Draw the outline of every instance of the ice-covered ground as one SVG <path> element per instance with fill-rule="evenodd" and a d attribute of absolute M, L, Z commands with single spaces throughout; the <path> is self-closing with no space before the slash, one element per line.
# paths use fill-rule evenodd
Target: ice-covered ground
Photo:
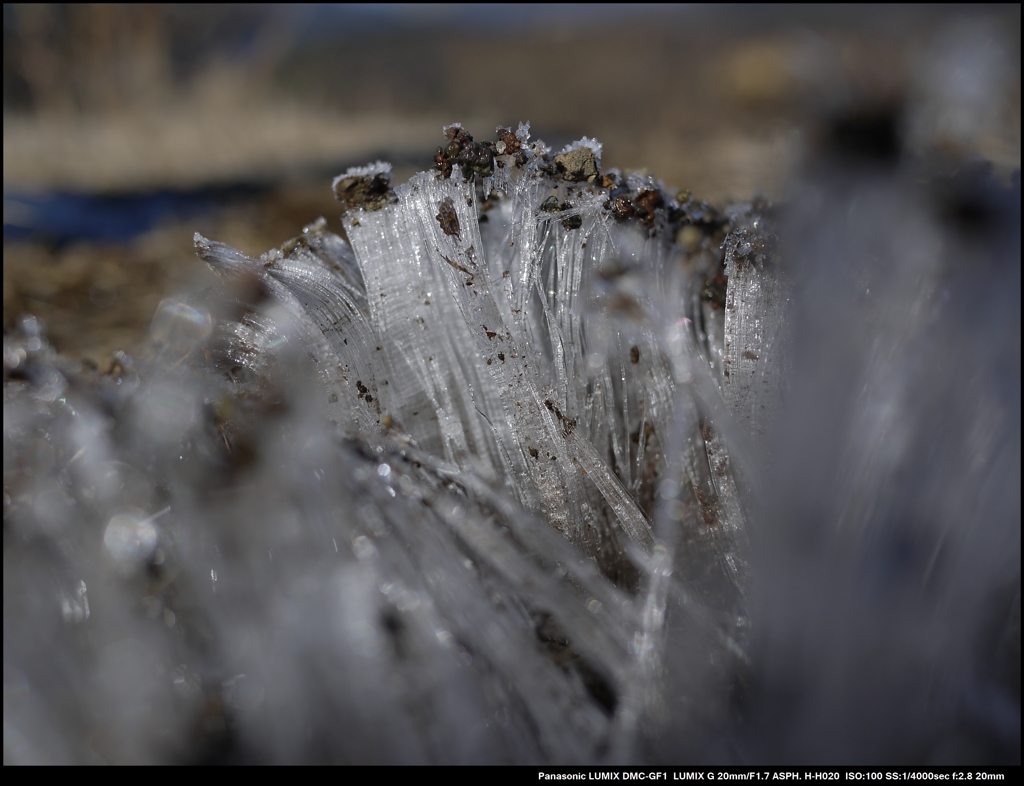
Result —
<path fill-rule="evenodd" d="M 147 357 L 122 357 L 108 375 L 82 370 L 51 352 L 40 322 L 28 319 L 4 341 L 4 762 L 151 761 L 452 763 L 577 762 L 1020 762 L 1020 183 L 1000 184 L 984 169 L 906 154 L 890 113 L 879 111 L 837 121 L 783 207 L 757 201 L 718 209 L 646 176 L 603 169 L 600 144 L 587 138 L 556 152 L 530 136 L 527 124 L 483 142 L 450 125 L 432 169 L 394 187 L 386 163 L 351 170 L 335 179 L 347 239 L 317 223 L 258 259 L 196 235 L 197 251 L 224 281 L 219 289 L 164 301 L 153 320 Z"/>

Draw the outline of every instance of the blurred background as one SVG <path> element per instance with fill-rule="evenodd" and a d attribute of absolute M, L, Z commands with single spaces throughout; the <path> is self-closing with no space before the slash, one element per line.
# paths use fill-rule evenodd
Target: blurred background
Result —
<path fill-rule="evenodd" d="M 379 158 L 394 162 L 398 182 L 430 164 L 444 125 L 459 120 L 479 138 L 492 138 L 495 126 L 530 121 L 534 134 L 557 147 L 586 135 L 604 142 L 604 167 L 647 170 L 670 185 L 716 203 L 746 199 L 759 193 L 779 201 L 826 118 L 855 106 L 910 106 L 902 129 L 910 150 L 940 150 L 958 160 L 985 159 L 1006 180 L 1020 167 L 1020 6 L 919 6 L 483 5 L 163 5 L 16 4 L 4 6 L 4 328 L 9 329 L 23 312 L 42 318 L 58 351 L 107 367 L 114 349 L 136 350 L 162 295 L 212 281 L 191 247 L 195 230 L 255 255 L 281 243 L 321 215 L 340 233 L 329 180 L 345 168 Z"/>

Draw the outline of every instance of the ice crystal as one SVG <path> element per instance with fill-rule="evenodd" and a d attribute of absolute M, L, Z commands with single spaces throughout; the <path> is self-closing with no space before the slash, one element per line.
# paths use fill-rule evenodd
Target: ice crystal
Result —
<path fill-rule="evenodd" d="M 817 195 L 783 214 L 762 200 L 718 210 L 643 175 L 601 170 L 601 146 L 587 137 L 555 154 L 522 124 L 483 143 L 454 123 L 430 170 L 394 187 L 383 162 L 345 171 L 332 184 L 343 209 L 344 239 L 319 221 L 258 259 L 196 234 L 196 250 L 223 279 L 221 291 L 165 300 L 153 321 L 148 358 L 120 356 L 108 375 L 87 374 L 53 354 L 33 319 L 5 340 L 5 761 L 598 762 L 779 759 L 936 760 L 957 740 L 953 758 L 979 758 L 959 714 L 966 701 L 997 752 L 1019 755 L 1019 664 L 1016 706 L 1004 677 L 971 676 L 1019 656 L 1019 490 L 1019 373 L 1019 267 L 1004 264 L 1016 209 L 985 178 L 969 181 L 993 228 L 985 292 L 957 267 L 958 229 L 943 227 L 911 179 L 812 181 Z M 980 654 L 953 643 L 965 633 L 995 644 Z M 874 713 L 895 718 L 885 732 L 864 731 Z M 906 698 L 895 712 L 888 699 L 897 686 Z"/>

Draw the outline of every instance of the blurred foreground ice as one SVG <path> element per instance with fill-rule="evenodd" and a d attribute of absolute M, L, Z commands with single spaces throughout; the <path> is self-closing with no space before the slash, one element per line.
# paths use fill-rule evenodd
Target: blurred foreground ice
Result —
<path fill-rule="evenodd" d="M 1003 187 L 984 170 L 901 156 L 883 115 L 847 119 L 783 209 L 758 202 L 717 210 L 644 176 L 601 170 L 601 146 L 588 138 L 555 153 L 521 127 L 485 144 L 450 126 L 435 168 L 392 190 L 386 164 L 352 170 L 336 180 L 347 240 L 314 223 L 292 242 L 257 259 L 197 235 L 197 251 L 225 281 L 220 291 L 166 300 L 153 320 L 148 358 L 121 357 L 106 376 L 73 367 L 51 351 L 35 319 L 4 339 L 4 762 L 151 761 L 444 763 L 583 762 L 1020 762 L 1020 181 Z"/>

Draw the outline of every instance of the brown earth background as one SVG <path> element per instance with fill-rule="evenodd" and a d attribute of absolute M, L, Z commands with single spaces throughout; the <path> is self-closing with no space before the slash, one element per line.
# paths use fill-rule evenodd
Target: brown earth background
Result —
<path fill-rule="evenodd" d="M 962 100 L 962 121 L 917 130 L 907 143 L 954 149 L 962 157 L 982 157 L 1007 179 L 1020 167 L 1020 6 L 454 6 L 143 6 L 4 5 L 4 330 L 28 312 L 44 320 L 57 350 L 105 367 L 115 349 L 137 352 L 161 296 L 212 284 L 212 276 L 192 253 L 195 230 L 255 255 L 280 244 L 320 215 L 340 232 L 329 179 L 349 166 L 380 158 L 394 162 L 397 182 L 428 166 L 444 125 L 459 120 L 479 138 L 491 138 L 495 127 L 529 120 L 535 135 L 557 147 L 586 135 L 604 142 L 604 167 L 647 170 L 671 186 L 718 203 L 762 194 L 781 201 L 824 119 L 851 106 L 924 101 L 937 90 L 956 88 L 960 75 L 941 73 L 944 52 L 969 41 L 981 72 Z M 56 194 L 120 198 L 125 207 L 165 191 L 206 204 L 188 215 L 172 211 L 145 231 L 114 241 L 52 230 L 30 198 Z"/>

